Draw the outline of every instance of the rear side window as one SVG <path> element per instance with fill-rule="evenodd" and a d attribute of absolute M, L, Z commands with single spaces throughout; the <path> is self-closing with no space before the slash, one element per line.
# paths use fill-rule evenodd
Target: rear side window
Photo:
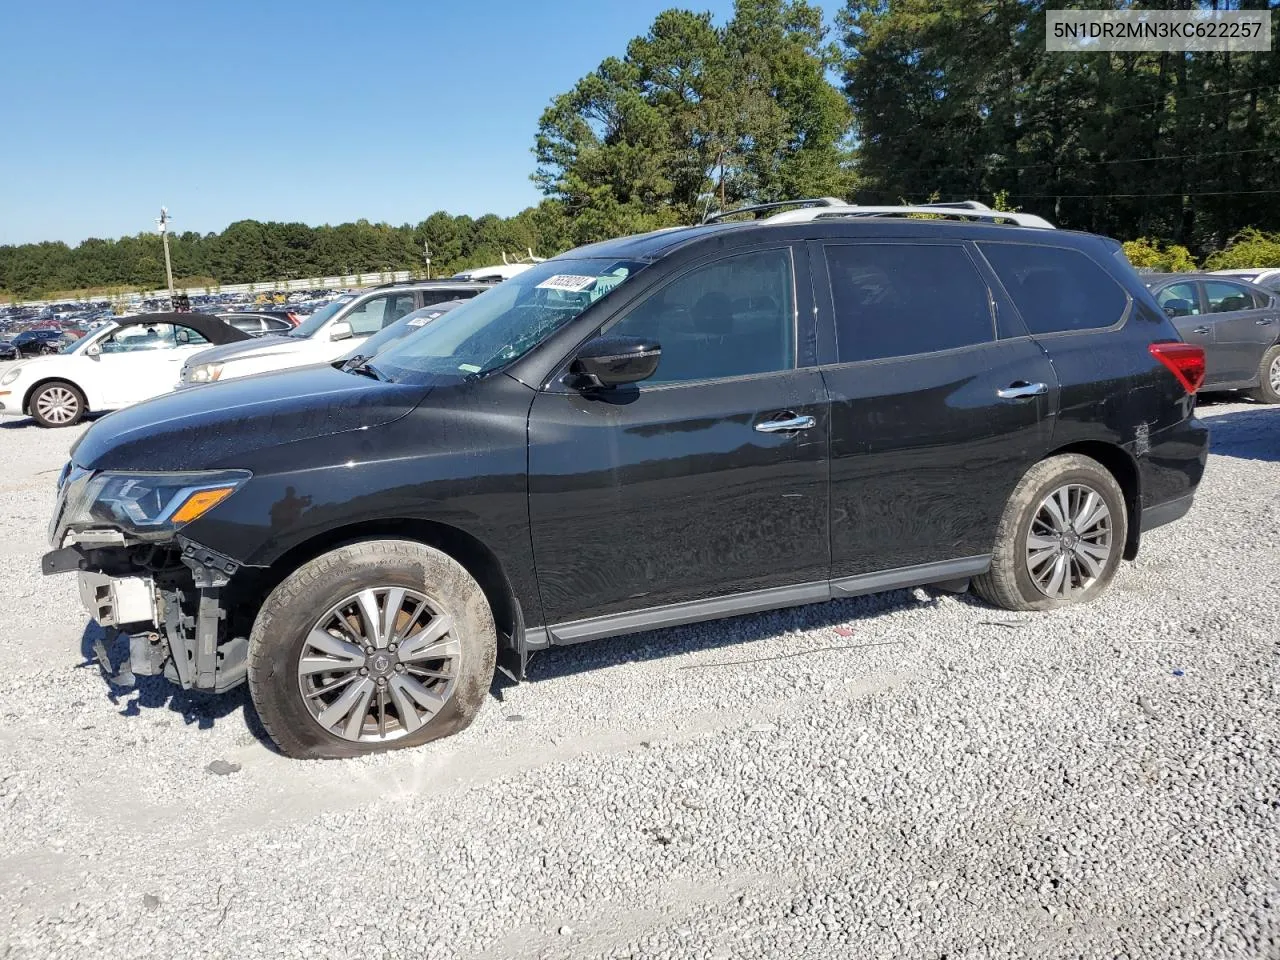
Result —
<path fill-rule="evenodd" d="M 1226 313 L 1254 309 L 1255 305 L 1254 295 L 1249 289 L 1238 284 L 1224 281 L 1206 280 L 1204 284 L 1209 313 Z"/>
<path fill-rule="evenodd" d="M 921 354 L 992 342 L 995 338 L 988 288 L 964 249 L 956 246 L 920 244 L 827 245 L 826 255 L 834 302 L 838 361 L 842 363 Z"/>
<path fill-rule="evenodd" d="M 1105 270 L 1083 253 L 1074 249 L 1009 243 L 979 243 L 980 248 L 1009 293 L 1031 334 L 1041 334 L 1087 330 L 1109 327 L 1122 319 L 1128 304 L 1128 296 L 1123 289 Z"/>

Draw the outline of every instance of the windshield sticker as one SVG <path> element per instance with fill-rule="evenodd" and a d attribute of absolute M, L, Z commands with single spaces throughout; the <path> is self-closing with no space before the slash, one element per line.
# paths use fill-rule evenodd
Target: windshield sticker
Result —
<path fill-rule="evenodd" d="M 535 286 L 541 289 L 551 289 L 569 292 L 581 292 L 592 286 L 596 281 L 596 277 L 592 276 L 572 275 L 553 275 Z"/>
<path fill-rule="evenodd" d="M 460 370 L 467 373 L 474 373 L 478 372 L 482 369 L 479 365 L 469 364 L 460 364 L 458 368 Z"/>
<path fill-rule="evenodd" d="M 430 315 L 421 317 L 410 320 L 407 325 L 411 327 L 420 327 L 425 325 L 440 315 L 438 314 L 432 314 Z"/>

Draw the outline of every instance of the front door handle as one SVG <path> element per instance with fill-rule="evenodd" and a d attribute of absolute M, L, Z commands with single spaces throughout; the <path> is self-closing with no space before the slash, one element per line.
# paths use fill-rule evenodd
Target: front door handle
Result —
<path fill-rule="evenodd" d="M 1200 335 L 1207 335 L 1211 332 L 1209 327 L 1204 325 L 1194 328 L 1193 332 Z"/>
<path fill-rule="evenodd" d="M 803 415 L 799 416 L 792 416 L 777 420 L 763 421 L 756 424 L 754 429 L 759 432 L 766 433 L 775 433 L 799 431 L 811 429 L 816 423 L 814 416 Z"/>
<path fill-rule="evenodd" d="M 1264 318 L 1256 320 L 1256 324 L 1260 326 L 1264 326 L 1269 325 L 1275 323 L 1275 318 Z"/>
<path fill-rule="evenodd" d="M 1048 391 L 1047 385 L 1042 382 L 1031 383 L 1024 381 L 1016 381 L 1007 387 L 996 389 L 997 396 L 1002 399 L 1022 399 L 1045 395 Z"/>

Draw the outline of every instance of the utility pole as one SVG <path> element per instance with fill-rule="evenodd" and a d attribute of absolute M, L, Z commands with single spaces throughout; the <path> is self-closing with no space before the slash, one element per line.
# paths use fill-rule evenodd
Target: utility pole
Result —
<path fill-rule="evenodd" d="M 169 248 L 167 236 L 167 226 L 170 220 L 166 207 L 161 207 L 161 216 L 156 220 L 161 237 L 164 252 L 166 275 L 170 301 L 170 309 L 174 309 L 174 299 L 175 295 Z"/>
<path fill-rule="evenodd" d="M 426 279 L 430 280 L 431 276 L 430 274 L 431 260 L 429 246 L 429 242 L 424 238 L 424 259 L 426 266 Z"/>

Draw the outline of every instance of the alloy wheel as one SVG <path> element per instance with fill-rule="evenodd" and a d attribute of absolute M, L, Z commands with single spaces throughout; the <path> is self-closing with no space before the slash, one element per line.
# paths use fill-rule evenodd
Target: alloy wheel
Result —
<path fill-rule="evenodd" d="M 1269 369 L 1269 382 L 1273 391 L 1280 394 L 1280 354 L 1273 359 Z"/>
<path fill-rule="evenodd" d="M 74 419 L 78 412 L 79 400 L 69 388 L 58 386 L 52 386 L 45 389 L 36 400 L 36 408 L 41 417 L 49 423 L 60 424 L 68 423 Z"/>
<path fill-rule="evenodd" d="M 314 719 L 328 732 L 343 739 L 361 742 L 386 742 L 415 732 L 442 710 L 453 695 L 461 663 L 461 645 L 454 635 L 454 619 L 426 594 L 405 588 L 388 586 L 365 589 L 342 600 L 319 618 L 304 642 L 296 671 L 303 700 Z"/>
<path fill-rule="evenodd" d="M 1040 592 L 1053 599 L 1069 599 L 1087 590 L 1104 572 L 1113 548 L 1113 527 L 1111 514 L 1103 496 L 1085 484 L 1072 483 L 1059 487 L 1043 498 L 1034 515 L 1026 540 L 1026 565 L 1032 581 Z"/>

